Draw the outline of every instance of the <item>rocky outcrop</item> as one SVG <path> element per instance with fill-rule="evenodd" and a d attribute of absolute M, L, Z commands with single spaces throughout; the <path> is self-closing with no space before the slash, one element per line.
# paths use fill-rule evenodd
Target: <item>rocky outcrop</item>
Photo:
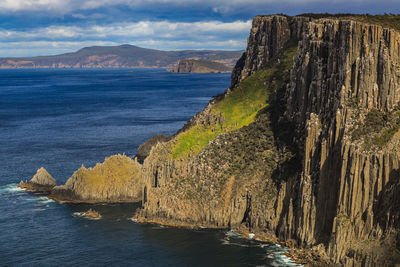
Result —
<path fill-rule="evenodd" d="M 267 67 L 271 60 L 276 57 L 290 40 L 295 41 L 300 38 L 301 38 L 308 24 L 307 23 L 312 19 L 305 17 L 289 17 L 281 15 L 274 16 L 256 16 L 253 20 L 252 26 L 248 40 L 248 44 L 245 52 L 238 61 L 232 73 L 231 84 L 231 88 L 233 89 L 242 81 L 247 77 L 256 72 Z"/>
<path fill-rule="evenodd" d="M 144 143 L 140 145 L 136 153 L 135 158 L 137 158 L 138 162 L 143 163 L 144 159 L 148 156 L 152 148 L 153 147 L 160 142 L 166 142 L 172 138 L 170 137 L 168 137 L 162 134 L 158 134 L 148 140 Z"/>
<path fill-rule="evenodd" d="M 354 134 L 361 124 L 370 124 L 370 111 L 381 113 L 384 118 L 396 116 L 400 99 L 400 34 L 394 30 L 350 19 L 323 18 L 316 20 L 307 17 L 257 16 L 254 20 L 246 51 L 233 70 L 231 89 L 216 102 L 225 98 L 249 77 L 264 69 L 277 68 L 276 62 L 289 43 L 298 43 L 298 49 L 288 78 L 281 87 L 279 81 L 264 80 L 264 84 L 271 93 L 269 106 L 263 116 L 259 114 L 255 122 L 246 127 L 219 135 L 197 154 L 191 154 L 186 158 L 174 159 L 170 153 L 179 136 L 166 143 L 156 144 L 143 164 L 143 209 L 136 214 L 138 220 L 177 225 L 200 225 L 210 227 L 240 227 L 244 225 L 254 231 L 261 231 L 304 248 L 311 248 L 334 263 L 347 266 L 360 265 L 377 265 L 390 266 L 400 262 L 399 214 L 396 203 L 399 181 L 399 128 L 387 124 L 355 139 Z M 215 102 L 211 104 L 186 125 L 185 131 L 199 125 L 213 125 L 204 121 L 214 113 Z"/>
<path fill-rule="evenodd" d="M 36 173 L 31 180 L 27 181 L 21 181 L 18 186 L 19 187 L 23 189 L 25 189 L 29 191 L 46 191 L 48 192 L 52 190 L 52 188 L 56 186 L 56 180 L 49 174 L 45 168 L 42 167 L 38 169 Z"/>
<path fill-rule="evenodd" d="M 81 213 L 82 215 L 83 216 L 94 219 L 101 219 L 102 217 L 102 215 L 98 212 L 92 209 L 87 210 L 89 211 L 83 212 Z"/>
<path fill-rule="evenodd" d="M 86 168 L 83 166 L 72 175 L 65 184 L 61 186 L 57 186 L 53 188 L 49 197 L 57 201 L 85 203 L 106 203 L 129 202 L 139 202 L 142 198 L 142 187 L 139 174 L 141 169 L 140 163 L 124 155 L 115 155 L 105 159 L 104 163 L 99 163 L 92 168 Z"/>
<path fill-rule="evenodd" d="M 179 73 L 229 73 L 233 70 L 232 69 L 221 63 L 216 62 L 212 61 L 198 60 L 190 59 L 187 59 L 183 60 L 179 60 L 179 61 L 173 69 L 169 69 L 170 72 Z"/>

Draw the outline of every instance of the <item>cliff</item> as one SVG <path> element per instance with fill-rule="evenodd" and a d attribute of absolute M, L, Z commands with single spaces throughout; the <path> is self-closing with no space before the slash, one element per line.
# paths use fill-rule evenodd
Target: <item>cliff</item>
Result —
<path fill-rule="evenodd" d="M 140 221 L 150 221 L 173 225 L 240 228 L 244 225 L 253 231 L 263 232 L 269 236 L 313 250 L 320 257 L 342 265 L 377 265 L 390 266 L 400 262 L 399 243 L 400 245 L 398 200 L 399 190 L 399 105 L 400 35 L 396 30 L 359 20 L 355 17 L 325 18 L 274 16 L 256 16 L 253 22 L 246 51 L 235 67 L 232 76 L 232 85 L 226 94 L 215 99 L 170 141 L 156 145 L 145 160 L 143 166 L 143 208 L 135 216 Z M 241 105 L 256 104 L 255 99 L 265 100 L 250 112 Z M 260 95 L 253 99 L 248 96 L 261 89 Z"/>
<path fill-rule="evenodd" d="M 225 93 L 215 98 L 171 138 L 147 142 L 146 152 L 140 155 L 144 164 L 132 163 L 127 176 L 114 168 L 105 176 L 86 175 L 87 169 L 79 171 L 61 188 L 76 198 L 100 201 L 107 199 L 107 193 L 98 198 L 85 196 L 103 188 L 113 188 L 113 201 L 127 198 L 117 192 L 125 192 L 125 185 L 130 185 L 136 197 L 142 196 L 142 208 L 134 215 L 139 222 L 151 222 L 179 226 L 203 226 L 207 227 L 245 229 L 274 242 L 280 241 L 307 250 L 311 255 L 312 264 L 355 266 L 392 266 L 400 263 L 400 179 L 399 175 L 400 109 L 400 32 L 376 20 L 358 16 L 301 16 L 293 17 L 277 15 L 255 17 L 248 41 L 247 49 L 232 72 L 232 85 Z M 104 177 L 115 177 L 116 181 L 108 180 Z M 103 187 L 96 183 L 97 179 L 101 179 Z"/>
<path fill-rule="evenodd" d="M 198 60 L 188 59 L 184 59 L 186 60 L 181 60 L 176 64 L 175 68 L 169 70 L 169 71 L 177 73 L 229 73 L 233 70 L 232 69 L 221 63 L 216 62 L 212 61 Z"/>
<path fill-rule="evenodd" d="M 186 58 L 195 58 L 199 60 L 210 60 L 233 66 L 237 60 L 241 55 L 243 51 L 196 50 L 166 51 L 145 48 L 129 45 L 122 45 L 118 46 L 103 46 L 85 47 L 76 52 L 52 56 L 27 57 L 21 58 L 0 58 L 0 68 L 169 68 L 173 67 L 178 60 Z"/>

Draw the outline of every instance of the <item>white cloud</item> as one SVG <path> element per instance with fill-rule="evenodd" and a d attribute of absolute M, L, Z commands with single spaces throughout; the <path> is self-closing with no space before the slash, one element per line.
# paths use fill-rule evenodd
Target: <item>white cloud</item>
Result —
<path fill-rule="evenodd" d="M 55 54 L 74 51 L 85 46 L 100 45 L 114 45 L 128 43 L 145 47 L 164 50 L 193 49 L 224 49 L 239 50 L 245 48 L 248 34 L 251 27 L 251 21 L 239 21 L 230 22 L 213 21 L 197 22 L 146 21 L 131 23 L 118 23 L 106 25 L 78 26 L 52 26 L 32 29 L 27 31 L 21 31 L 0 29 L 0 56 L 25 56 Z"/>
<path fill-rule="evenodd" d="M 233 35 L 238 34 L 247 35 L 251 26 L 251 20 L 245 21 L 224 22 L 218 21 L 196 22 L 181 22 L 159 21 L 144 21 L 129 23 L 119 23 L 101 26 L 99 25 L 78 27 L 80 26 L 52 26 L 41 28 L 37 28 L 27 31 L 20 31 L 0 29 L 0 41 L 4 42 L 16 40 L 31 40 L 35 39 L 56 40 L 83 39 L 93 39 L 132 38 L 144 38 L 148 37 L 155 38 L 180 39 L 186 39 L 201 38 L 213 36 L 217 37 L 222 35 Z"/>
<path fill-rule="evenodd" d="M 347 0 L 0 0 L 0 12 L 17 11 L 40 11 L 45 10 L 56 11 L 64 14 L 71 11 L 78 10 L 89 10 L 101 7 L 124 5 L 136 8 L 145 6 L 150 7 L 159 4 L 186 6 L 196 6 L 209 7 L 215 12 L 221 13 L 228 12 L 234 8 L 254 6 L 256 8 L 282 4 L 289 5 L 322 4 L 344 4 L 350 2 Z M 352 3 L 365 5 L 370 4 L 376 4 L 376 0 L 352 0 Z M 398 3 L 397 0 L 381 0 L 379 4 L 394 4 Z"/>

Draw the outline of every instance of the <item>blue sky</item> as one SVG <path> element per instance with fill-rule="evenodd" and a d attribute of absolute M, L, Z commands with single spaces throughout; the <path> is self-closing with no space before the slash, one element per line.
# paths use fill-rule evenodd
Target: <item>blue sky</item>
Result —
<path fill-rule="evenodd" d="M 293 15 L 309 12 L 350 13 L 368 13 L 372 14 L 400 12 L 400 0 L 240 0 L 78 0 L 0 0 L 0 57 L 49 55 L 75 51 L 85 46 L 131 44 L 143 47 L 166 50 L 191 49 L 211 49 L 240 50 L 245 48 L 252 18 L 256 15 L 282 13 Z"/>

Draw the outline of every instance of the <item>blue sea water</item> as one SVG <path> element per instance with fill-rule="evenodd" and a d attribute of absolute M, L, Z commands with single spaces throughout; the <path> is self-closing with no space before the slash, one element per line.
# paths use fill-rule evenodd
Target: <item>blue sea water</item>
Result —
<path fill-rule="evenodd" d="M 16 188 L 20 180 L 30 179 L 37 169 L 43 166 L 54 176 L 59 184 L 64 183 L 73 172 L 83 164 L 88 167 L 104 160 L 106 156 L 118 153 L 134 156 L 139 145 L 157 133 L 173 134 L 189 119 L 204 107 L 213 96 L 223 92 L 229 86 L 230 76 L 226 74 L 203 74 L 177 75 L 161 69 L 139 70 L 0 70 L 0 266 L 245 266 L 292 266 L 282 254 L 284 249 L 276 245 L 240 238 L 233 232 L 227 230 L 179 229 L 147 224 L 138 224 L 129 219 L 139 204 L 96 205 L 56 203 L 39 194 L 30 193 Z M 77 214 L 90 208 L 98 210 L 104 217 L 100 220 L 91 220 Z"/>

